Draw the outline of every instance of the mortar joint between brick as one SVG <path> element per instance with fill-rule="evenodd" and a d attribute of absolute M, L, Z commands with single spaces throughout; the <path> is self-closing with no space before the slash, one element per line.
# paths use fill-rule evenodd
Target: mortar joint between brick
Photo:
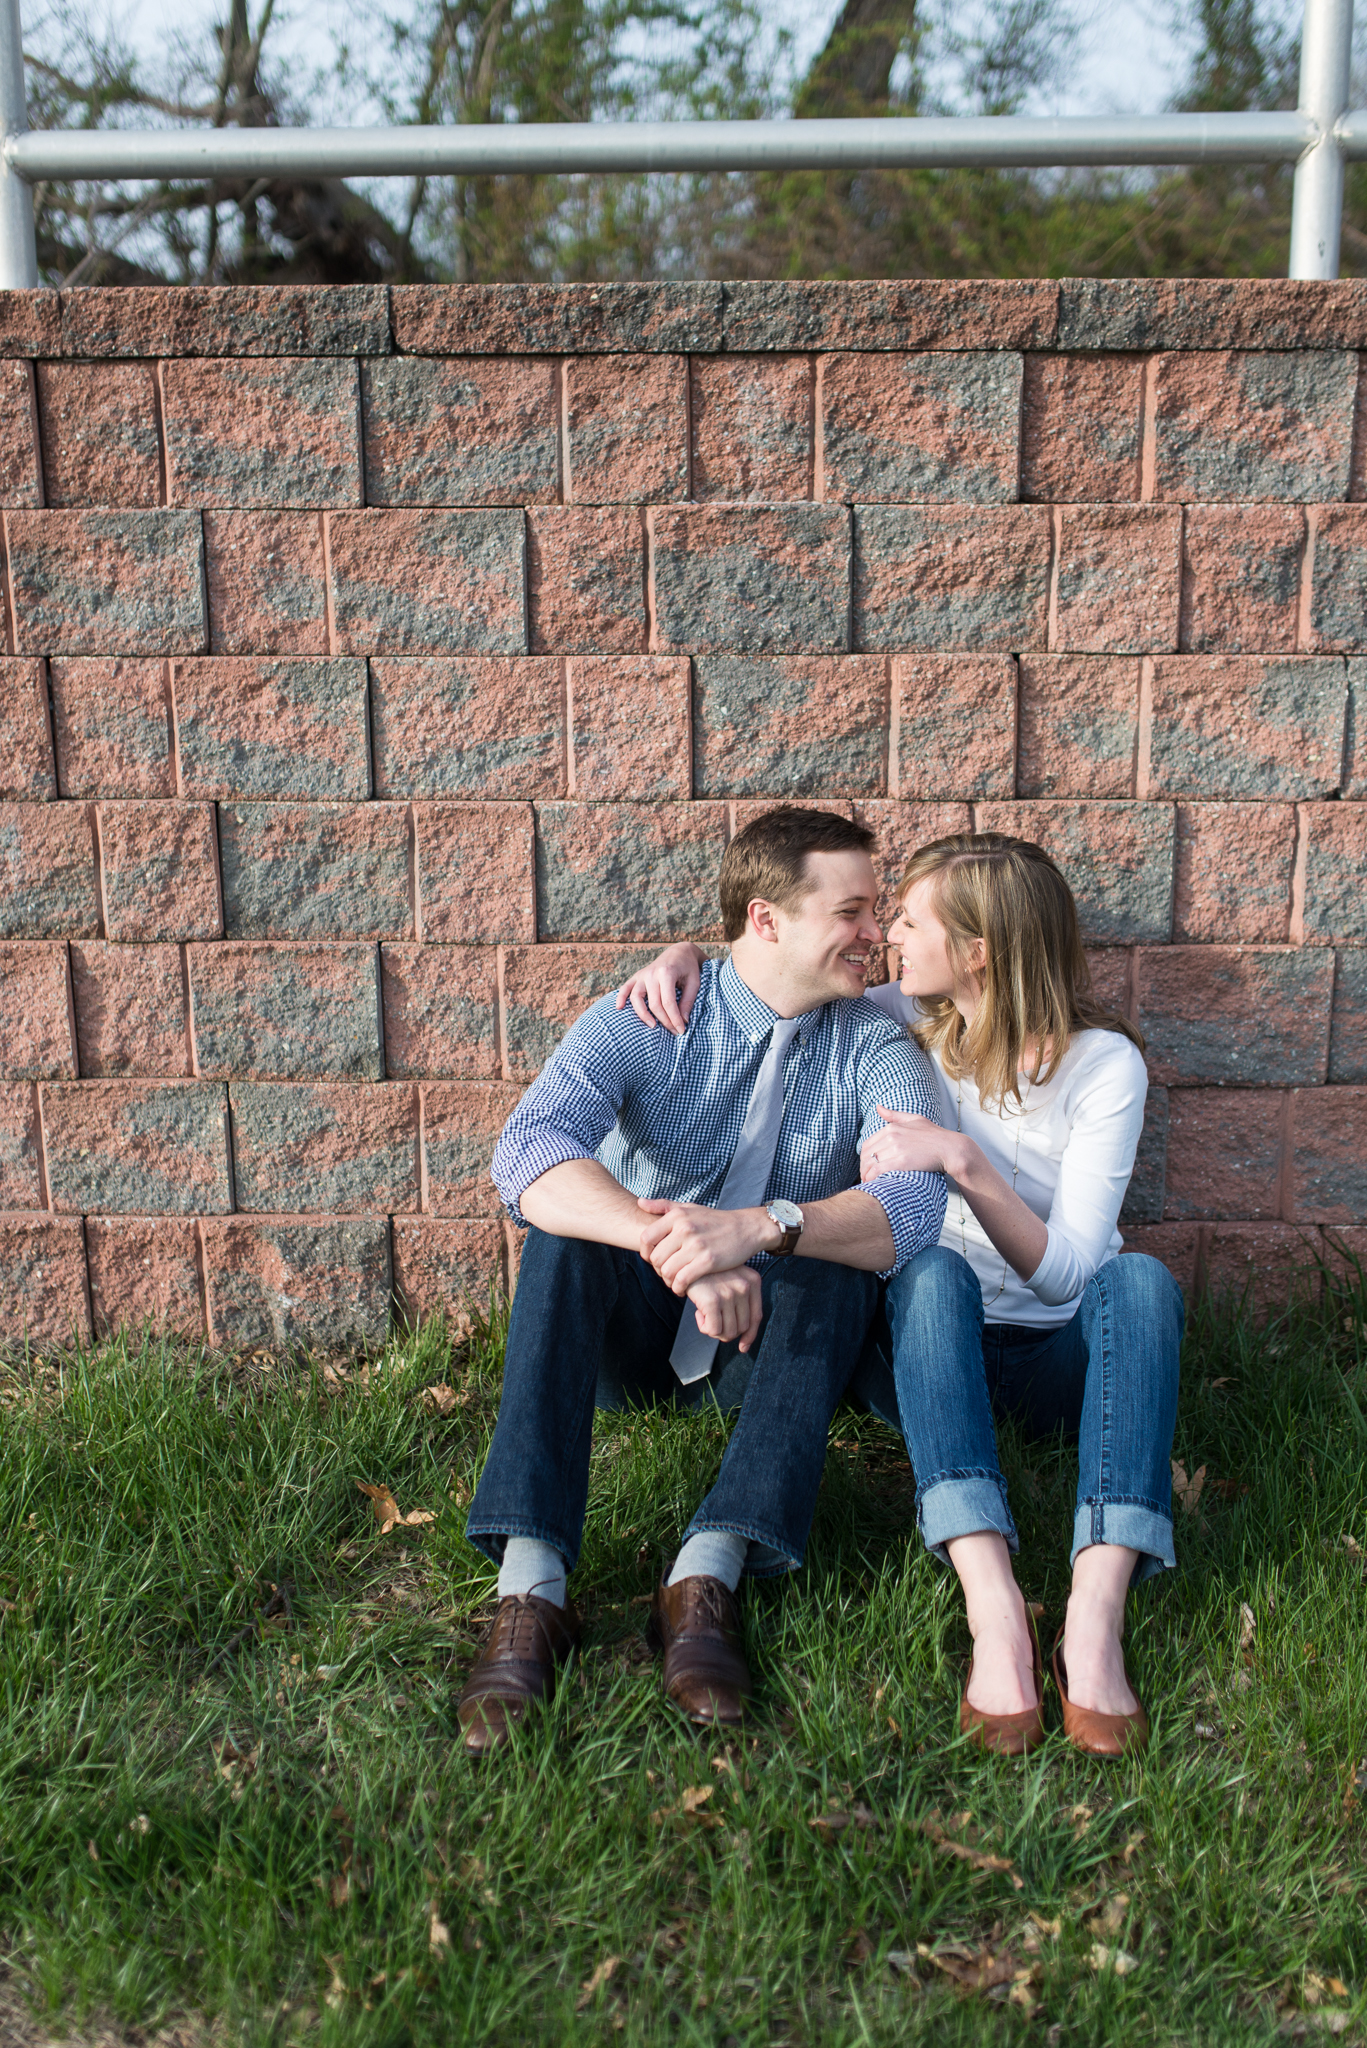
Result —
<path fill-rule="evenodd" d="M 414 1087 L 417 1099 L 416 1112 L 417 1176 L 419 1195 L 419 1208 L 422 1214 L 430 1214 L 430 1209 L 425 1122 L 425 1088 L 419 1083 L 414 1082 Z"/>
<path fill-rule="evenodd" d="M 13 593 L 13 579 L 8 514 L 0 511 L 0 601 L 3 605 L 3 635 L 5 652 L 13 657 L 18 655 L 17 616 Z"/>
<path fill-rule="evenodd" d="M 37 401 L 36 372 L 35 364 L 31 361 L 26 361 L 24 366 L 27 374 L 27 390 L 30 418 L 31 442 L 34 453 L 34 478 L 37 508 L 44 508 L 46 503 L 40 420 Z"/>
<path fill-rule="evenodd" d="M 223 1109 L 229 1213 L 239 1213 L 236 1198 L 235 1152 L 231 1083 L 225 1082 L 223 1086 Z"/>
<path fill-rule="evenodd" d="M 52 1204 L 42 1082 L 33 1082 L 33 1103 L 38 1142 L 38 1163 L 40 1202 L 44 1212 L 52 1213 Z"/>
<path fill-rule="evenodd" d="M 570 658 L 562 656 L 559 663 L 564 738 L 563 747 L 563 764 L 566 796 L 571 799 L 577 795 L 577 780 L 575 754 L 573 681 Z"/>
<path fill-rule="evenodd" d="M 88 1219 L 84 1216 L 77 1218 L 80 1234 L 82 1291 L 87 1313 L 87 1325 L 91 1332 L 93 1338 L 95 1334 L 93 1291 L 90 1274 L 88 1228 Z"/>
<path fill-rule="evenodd" d="M 109 923 L 107 909 L 105 881 L 105 869 L 98 803 L 92 802 L 87 806 L 96 871 L 96 888 L 99 927 L 98 938 L 107 942 L 109 938 Z"/>
<path fill-rule="evenodd" d="M 74 995 L 74 985 L 70 941 L 63 942 L 63 958 L 65 990 L 67 1006 L 69 1041 L 72 1077 L 80 1078 L 79 1043 Z"/>
<path fill-rule="evenodd" d="M 226 938 L 226 902 L 222 874 L 220 814 L 222 805 L 215 799 L 210 805 L 211 821 L 211 838 L 214 868 L 214 880 L 219 939 Z"/>
<path fill-rule="evenodd" d="M 39 706 L 47 738 L 53 770 L 53 789 L 60 797 L 61 791 L 61 782 L 56 741 L 56 721 L 51 676 L 51 664 L 49 659 L 41 658 L 38 663 L 38 686 Z"/>
<path fill-rule="evenodd" d="M 506 966 L 506 948 L 500 943 L 495 949 L 496 987 L 495 1026 L 496 1052 L 501 1079 L 509 1080 L 513 1078 L 510 1061 L 505 972 Z"/>
<path fill-rule="evenodd" d="M 1152 777 L 1152 702 L 1154 663 L 1152 655 L 1144 655 L 1139 658 L 1137 683 L 1136 729 L 1132 776 L 1132 787 L 1135 800 L 1146 800 L 1149 795 Z"/>
<path fill-rule="evenodd" d="M 154 426 L 157 438 L 158 458 L 158 502 L 163 508 L 169 505 L 170 472 L 169 449 L 165 428 L 164 361 L 156 362 L 152 383 Z"/>
<path fill-rule="evenodd" d="M 200 1078 L 194 1022 L 193 997 L 188 955 L 189 949 L 187 942 L 181 942 L 179 946 L 188 1069 L 192 1078 Z"/>
<path fill-rule="evenodd" d="M 375 763 L 372 664 L 371 659 L 367 657 L 364 667 L 363 709 L 367 789 L 364 796 L 368 802 L 374 798 L 376 784 Z"/>
<path fill-rule="evenodd" d="M 202 1218 L 194 1217 L 194 1254 L 201 1299 L 201 1309 L 204 1321 L 206 1344 L 212 1347 L 214 1343 L 214 1334 L 209 1276 L 208 1248 Z"/>
<path fill-rule="evenodd" d="M 175 796 L 179 801 L 184 796 L 182 769 L 179 743 L 178 712 L 175 688 L 175 662 L 168 658 L 163 661 L 163 685 L 168 721 L 168 734 Z"/>
<path fill-rule="evenodd" d="M 685 441 L 685 500 L 690 503 L 695 501 L 694 478 L 693 366 L 693 356 L 689 354 L 684 356 L 684 419 Z"/>
<path fill-rule="evenodd" d="M 814 353 L 810 358 L 811 368 L 810 397 L 811 412 L 809 446 L 809 493 L 813 502 L 820 503 L 824 498 L 824 385 L 825 357 Z"/>
<path fill-rule="evenodd" d="M 642 507 L 640 514 L 642 525 L 644 565 L 644 594 L 646 651 L 659 652 L 657 607 L 655 581 L 654 508 Z"/>
<path fill-rule="evenodd" d="M 330 512 L 322 511 L 319 516 L 323 558 L 326 646 L 330 657 L 337 656 L 337 644 L 331 551 Z"/>
<path fill-rule="evenodd" d="M 890 655 L 886 662 L 886 675 L 888 694 L 887 751 L 885 785 L 889 797 L 899 798 L 901 794 L 900 783 L 900 743 L 901 697 L 896 662 Z"/>
<path fill-rule="evenodd" d="M 1319 506 L 1303 507 L 1304 533 L 1299 570 L 1297 601 L 1296 651 L 1302 653 L 1312 652 L 1314 637 L 1312 619 L 1314 554 L 1320 513 Z"/>
<path fill-rule="evenodd" d="M 573 487 L 570 448 L 569 415 L 569 359 L 562 357 L 557 366 L 556 389 L 557 413 L 557 442 L 559 477 L 559 502 L 565 506 L 573 503 Z"/>
<path fill-rule="evenodd" d="M 422 943 L 423 935 L 420 877 L 420 860 L 416 808 L 411 800 L 407 806 L 408 852 L 408 877 L 412 934 L 414 943 Z"/>
<path fill-rule="evenodd" d="M 1294 1106 L 1296 1090 L 1288 1089 L 1283 1092 L 1279 1122 L 1279 1152 L 1276 1207 L 1278 1219 L 1287 1223 L 1294 1222 L 1295 1191 L 1294 1156 Z"/>
<path fill-rule="evenodd" d="M 1305 912 L 1310 824 L 1306 805 L 1298 803 L 1295 807 L 1295 836 L 1292 861 L 1288 926 L 1288 940 L 1292 945 L 1301 946 L 1305 941 Z"/>
<path fill-rule="evenodd" d="M 1062 538 L 1062 507 L 1055 505 L 1050 508 L 1050 556 L 1049 560 L 1046 641 L 1047 650 L 1056 651 L 1058 639 L 1058 599 Z"/>
<path fill-rule="evenodd" d="M 1155 499 L 1157 487 L 1156 467 L 1157 383 L 1161 357 L 1154 355 L 1146 361 L 1141 384 L 1140 445 L 1138 493 L 1140 503 L 1151 503 Z"/>

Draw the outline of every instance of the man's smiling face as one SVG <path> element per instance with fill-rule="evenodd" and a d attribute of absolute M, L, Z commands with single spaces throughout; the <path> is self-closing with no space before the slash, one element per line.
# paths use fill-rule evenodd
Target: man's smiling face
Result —
<path fill-rule="evenodd" d="M 871 952 L 882 943 L 882 933 L 873 915 L 879 886 L 871 860 L 862 850 L 808 853 L 804 872 L 810 888 L 793 910 L 771 907 L 779 966 L 786 989 L 808 1006 L 864 994 Z"/>

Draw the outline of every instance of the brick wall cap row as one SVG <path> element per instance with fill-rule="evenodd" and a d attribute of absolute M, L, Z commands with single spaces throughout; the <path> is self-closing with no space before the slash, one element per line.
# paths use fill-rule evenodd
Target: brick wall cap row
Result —
<path fill-rule="evenodd" d="M 306 287 L 112 287 L 0 292 L 0 357 L 384 356 L 393 353 L 444 354 L 980 349 L 1099 351 L 1358 348 L 1367 345 L 1367 280 L 1308 281 L 1196 279 L 914 280 L 776 281 Z"/>

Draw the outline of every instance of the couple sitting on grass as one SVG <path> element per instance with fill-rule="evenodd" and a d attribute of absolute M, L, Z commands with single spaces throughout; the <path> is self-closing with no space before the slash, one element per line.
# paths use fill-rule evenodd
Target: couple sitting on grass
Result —
<path fill-rule="evenodd" d="M 457 1708 L 469 1752 L 495 1751 L 528 1708 L 548 1697 L 579 1632 L 565 1582 L 580 1553 L 596 1406 L 711 1402 L 738 1415 L 714 1486 L 697 1510 L 651 1609 L 666 1695 L 695 1725 L 735 1725 L 751 1692 L 736 1594 L 742 1575 L 776 1576 L 801 1566 L 835 1408 L 844 1395 L 901 1429 L 913 1463 L 921 1538 L 961 1579 L 973 1643 L 959 1725 L 987 1749 L 1017 1754 L 1043 1739 L 1043 1656 L 1011 1566 L 1018 1541 L 995 1449 L 994 1408 L 1039 1433 L 1072 1432 L 1080 1454 L 1069 1605 L 1052 1659 L 1067 1737 L 1092 1755 L 1119 1755 L 1148 1735 L 1120 1648 L 1127 1589 L 1174 1563 L 1169 1480 L 1184 1307 L 1164 1266 L 1121 1251 L 1117 1222 L 1142 1123 L 1147 1078 L 1136 1033 L 1092 996 L 1073 897 L 1053 861 L 1036 845 L 989 832 L 942 838 L 916 852 L 902 879 L 889 946 L 901 956 L 901 983 L 865 988 L 879 945 L 872 832 L 832 813 L 783 807 L 753 820 L 730 841 L 719 875 L 727 960 L 678 945 L 577 1021 L 507 1122 L 492 1167 L 508 1212 L 528 1229 L 510 1327 L 498 1424 L 467 1522 L 469 1539 L 499 1565 L 497 1612 Z"/>

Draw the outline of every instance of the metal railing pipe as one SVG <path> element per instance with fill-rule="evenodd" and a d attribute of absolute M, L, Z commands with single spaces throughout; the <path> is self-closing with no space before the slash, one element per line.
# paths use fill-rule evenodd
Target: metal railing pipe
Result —
<path fill-rule="evenodd" d="M 1348 107 L 1353 9 L 1351 0 L 1304 0 L 1299 108 L 1314 124 L 1320 135 L 1298 164 L 1295 172 L 1288 275 L 1299 279 L 1332 279 L 1338 276 L 1344 187 L 1344 154 L 1337 128 Z"/>
<path fill-rule="evenodd" d="M 30 288 L 38 285 L 32 192 L 8 155 L 8 146 L 21 141 L 27 126 L 25 83 L 19 0 L 0 0 L 0 287 Z"/>
<path fill-rule="evenodd" d="M 289 176 L 515 175 L 632 172 L 700 173 L 911 168 L 1101 166 L 1297 161 L 1317 137 L 1315 123 L 1302 111 L 1099 118 L 971 117 L 758 121 L 508 124 L 375 128 L 46 131 L 15 135 L 5 145 L 9 165 L 25 180 L 187 179 Z"/>

